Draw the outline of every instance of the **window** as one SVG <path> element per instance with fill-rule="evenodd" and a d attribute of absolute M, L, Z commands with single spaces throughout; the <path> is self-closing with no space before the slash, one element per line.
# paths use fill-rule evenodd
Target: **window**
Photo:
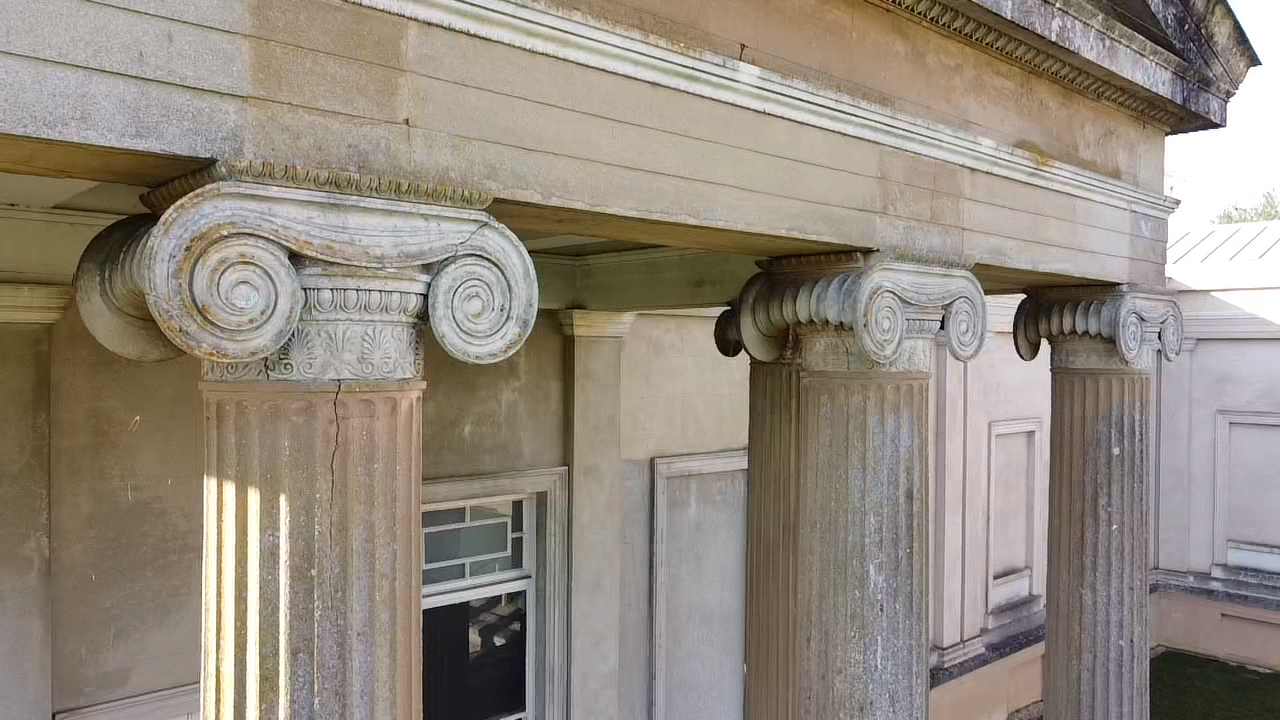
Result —
<path fill-rule="evenodd" d="M 564 534 L 565 471 L 558 470 L 424 483 L 422 515 L 423 568 L 422 573 L 423 676 L 424 720 L 561 720 L 564 716 L 565 675 L 564 656 L 566 550 Z"/>
<path fill-rule="evenodd" d="M 537 502 L 533 496 L 488 498 L 465 504 L 428 505 L 422 513 L 423 539 L 423 671 L 425 720 L 527 720 L 528 687 L 532 686 L 528 619 L 535 566 L 527 557 L 533 555 L 536 520 L 529 511 Z"/>

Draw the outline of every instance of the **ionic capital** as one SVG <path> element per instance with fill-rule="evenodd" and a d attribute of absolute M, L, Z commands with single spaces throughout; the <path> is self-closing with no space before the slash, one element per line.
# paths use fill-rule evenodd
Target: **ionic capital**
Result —
<path fill-rule="evenodd" d="M 164 214 L 131 217 L 106 229 L 85 248 L 76 277 L 76 298 L 89 329 L 108 349 L 131 359 L 153 361 L 187 353 L 203 359 L 208 379 L 331 380 L 404 380 L 420 375 L 420 324 L 428 322 L 441 346 L 455 358 L 476 364 L 498 362 L 516 351 L 530 332 L 537 310 L 537 284 L 531 259 L 516 236 L 481 210 L 392 199 L 388 196 L 453 198 L 421 184 L 380 181 L 348 173 L 312 173 L 260 163 L 219 166 L 151 194 Z M 376 198 L 330 190 L 383 190 Z M 278 177 L 295 187 L 264 184 L 256 180 Z M 189 192 L 170 203 L 176 188 Z"/>
<path fill-rule="evenodd" d="M 786 258 L 763 263 L 764 271 L 747 282 L 735 305 L 721 315 L 716 326 L 716 343 L 722 353 L 731 357 L 745 349 L 753 359 L 764 362 L 799 360 L 800 345 L 813 338 L 812 346 L 830 348 L 832 335 L 857 356 L 854 366 L 877 368 L 927 366 L 927 361 L 902 357 L 909 339 L 933 339 L 941 329 L 949 351 L 962 362 L 976 357 L 986 336 L 986 306 L 982 287 L 966 269 L 919 264 L 886 257 L 852 255 Z"/>
<path fill-rule="evenodd" d="M 1025 361 L 1037 357 L 1043 339 L 1048 339 L 1053 349 L 1052 366 L 1057 367 L 1151 369 L 1157 349 L 1169 361 L 1180 354 L 1182 345 L 1182 314 L 1173 295 L 1119 286 L 1062 288 L 1030 292 L 1019 306 L 1014 319 L 1013 332 L 1017 352 Z"/>

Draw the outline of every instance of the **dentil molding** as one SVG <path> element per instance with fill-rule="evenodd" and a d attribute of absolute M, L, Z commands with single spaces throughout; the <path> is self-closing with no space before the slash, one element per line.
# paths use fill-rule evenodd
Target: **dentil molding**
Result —
<path fill-rule="evenodd" d="M 1064 288 L 1033 292 L 1020 303 L 1014 319 L 1013 333 L 1016 349 L 1021 358 L 1028 361 L 1037 357 L 1043 338 L 1056 347 L 1052 359 L 1053 367 L 1103 367 L 1116 366 L 1144 369 L 1150 368 L 1157 348 L 1167 361 L 1181 354 L 1183 326 L 1180 308 L 1172 295 L 1140 291 L 1121 286 Z M 1115 352 L 1104 352 L 1098 343 L 1087 344 L 1076 342 L 1089 339 L 1110 341 Z"/>
<path fill-rule="evenodd" d="M 433 195 L 415 184 L 363 179 L 352 174 L 306 171 L 265 163 L 243 165 L 224 163 L 168 187 L 190 190 L 158 216 L 144 215 L 122 219 L 96 236 L 83 253 L 75 280 L 76 298 L 89 329 L 104 346 L 135 360 L 154 361 L 186 353 L 203 359 L 206 377 L 215 380 L 401 380 L 419 376 L 421 359 L 420 325 L 427 321 L 439 343 L 452 356 L 467 363 L 495 363 L 513 354 L 528 336 L 536 316 L 537 286 L 532 260 L 512 232 L 481 210 L 227 179 L 237 167 L 248 167 L 263 178 L 309 178 L 313 188 L 329 187 L 345 176 L 343 188 L 405 188 L 406 196 L 456 199 L 452 193 Z"/>
<path fill-rule="evenodd" d="M 815 336 L 833 332 L 842 341 L 852 338 L 872 369 L 896 366 L 908 338 L 932 339 L 941 332 L 950 353 L 962 362 L 973 359 L 980 350 L 986 334 L 986 304 L 982 288 L 971 273 L 964 269 L 907 262 L 890 257 L 853 254 L 834 256 L 803 256 L 763 262 L 764 271 L 747 282 L 736 302 L 717 319 L 715 338 L 721 353 L 733 357 L 745 349 L 752 358 L 760 362 L 798 361 L 797 336 Z M 920 364 L 907 358 L 907 365 Z"/>

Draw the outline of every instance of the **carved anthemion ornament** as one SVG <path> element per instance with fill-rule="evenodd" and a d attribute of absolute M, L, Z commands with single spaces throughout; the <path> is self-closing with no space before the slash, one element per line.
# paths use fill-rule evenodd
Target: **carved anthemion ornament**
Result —
<path fill-rule="evenodd" d="M 391 196 L 478 201 L 479 195 L 450 193 L 428 185 L 371 179 L 350 173 L 315 171 L 248 162 L 223 164 L 155 191 L 147 199 L 164 214 L 129 217 L 104 230 L 84 251 L 75 281 L 77 300 L 90 331 L 113 352 L 141 361 L 162 360 L 184 352 L 203 359 L 206 378 L 220 380 L 402 380 L 421 373 L 420 324 L 428 322 L 438 342 L 455 359 L 478 364 L 498 362 L 516 352 L 530 331 L 538 310 L 536 277 L 529 253 L 511 232 L 480 210 L 402 201 Z M 379 198 L 305 187 L 378 190 Z M 282 179 L 294 188 L 227 178 Z"/>
<path fill-rule="evenodd" d="M 731 357 L 745 349 L 753 359 L 764 362 L 796 360 L 797 336 L 811 336 L 833 330 L 851 332 L 853 341 L 872 367 L 897 364 L 908 338 L 933 338 L 941 329 L 950 353 L 964 362 L 976 356 L 986 336 L 985 296 L 979 283 L 968 270 L 853 254 L 835 258 L 828 256 L 809 256 L 767 261 L 762 272 L 747 282 L 735 304 L 718 318 L 715 334 L 718 350 Z"/>
<path fill-rule="evenodd" d="M 1043 338 L 1059 346 L 1063 352 L 1055 353 L 1054 364 L 1074 363 L 1071 341 L 1091 338 L 1112 341 L 1122 364 L 1139 369 L 1150 368 L 1157 348 L 1166 360 L 1172 360 L 1180 354 L 1182 343 L 1182 314 L 1172 295 L 1136 291 L 1123 287 L 1110 288 L 1068 288 L 1031 293 L 1020 304 L 1015 315 L 1013 332 L 1016 349 L 1021 358 L 1029 361 L 1037 356 Z M 1083 347 L 1075 350 L 1077 356 L 1086 351 Z"/>

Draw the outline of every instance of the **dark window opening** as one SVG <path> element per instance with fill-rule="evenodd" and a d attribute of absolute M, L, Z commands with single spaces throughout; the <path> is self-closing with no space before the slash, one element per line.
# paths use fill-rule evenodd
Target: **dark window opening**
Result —
<path fill-rule="evenodd" d="M 526 608 L 524 591 L 472 600 L 423 610 L 423 678 L 424 720 L 494 720 L 515 715 L 520 717 L 526 706 Z"/>

